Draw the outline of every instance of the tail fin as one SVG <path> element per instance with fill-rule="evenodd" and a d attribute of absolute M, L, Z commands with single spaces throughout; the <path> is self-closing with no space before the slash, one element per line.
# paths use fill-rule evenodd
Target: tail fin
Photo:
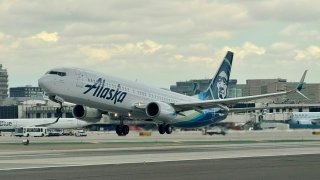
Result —
<path fill-rule="evenodd" d="M 299 91 L 301 91 L 304 87 L 304 82 L 307 71 L 306 69 L 302 77 L 301 78 L 300 82 L 298 83 L 300 84 L 298 84 L 296 89 Z"/>
<path fill-rule="evenodd" d="M 228 51 L 217 72 L 211 81 L 206 91 L 202 92 L 198 95 L 199 99 L 203 100 L 218 99 L 223 99 L 227 98 L 228 87 L 232 64 L 233 56 L 233 52 Z"/>
<path fill-rule="evenodd" d="M 302 88 L 303 90 L 304 88 L 305 83 L 304 82 L 307 71 L 308 70 L 305 70 L 303 75 L 299 83 L 296 88 L 296 92 L 305 98 L 309 100 L 312 100 L 310 99 L 301 92 Z"/>

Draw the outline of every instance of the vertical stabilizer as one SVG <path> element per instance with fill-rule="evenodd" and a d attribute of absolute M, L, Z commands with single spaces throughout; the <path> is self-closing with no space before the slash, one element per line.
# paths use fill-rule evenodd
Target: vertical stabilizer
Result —
<path fill-rule="evenodd" d="M 218 70 L 215 75 L 212 79 L 206 91 L 202 92 L 198 95 L 199 99 L 205 100 L 216 99 L 223 99 L 227 98 L 228 87 L 232 64 L 233 56 L 233 52 L 228 51 Z"/>

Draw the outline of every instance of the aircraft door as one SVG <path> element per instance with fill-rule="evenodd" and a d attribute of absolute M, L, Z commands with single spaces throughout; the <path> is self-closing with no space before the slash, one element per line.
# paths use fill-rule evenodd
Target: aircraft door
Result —
<path fill-rule="evenodd" d="M 76 87 L 78 87 L 83 88 L 87 79 L 87 77 L 85 73 L 86 72 L 82 72 L 78 70 L 76 70 Z"/>

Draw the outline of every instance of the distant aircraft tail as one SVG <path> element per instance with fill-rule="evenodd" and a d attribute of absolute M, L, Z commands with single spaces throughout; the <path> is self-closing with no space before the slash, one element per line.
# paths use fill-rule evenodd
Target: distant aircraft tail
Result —
<path fill-rule="evenodd" d="M 228 51 L 218 70 L 215 75 L 212 79 L 207 90 L 198 94 L 199 99 L 204 100 L 219 99 L 223 99 L 227 98 L 228 87 L 229 83 L 229 79 L 231 71 L 232 64 L 233 58 L 233 52 Z"/>
<path fill-rule="evenodd" d="M 303 90 L 304 88 L 305 83 L 304 82 L 307 71 L 308 70 L 305 70 L 303 75 L 299 83 L 296 88 L 296 92 L 305 98 L 309 100 L 312 100 L 310 99 L 301 92 L 302 88 Z"/>

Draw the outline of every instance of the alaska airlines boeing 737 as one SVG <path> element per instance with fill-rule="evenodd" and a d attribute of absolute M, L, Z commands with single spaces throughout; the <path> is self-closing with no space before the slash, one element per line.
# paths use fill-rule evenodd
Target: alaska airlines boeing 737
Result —
<path fill-rule="evenodd" d="M 56 68 L 49 71 L 42 77 L 38 81 L 40 87 L 44 89 L 49 96 L 50 99 L 61 104 L 63 102 L 70 102 L 75 104 L 73 111 L 74 117 L 88 121 L 101 118 L 101 114 L 114 113 L 118 115 L 121 124 L 116 126 L 116 131 L 118 135 L 125 135 L 129 133 L 129 127 L 123 123 L 127 119 L 131 119 L 155 122 L 158 126 L 159 134 L 171 134 L 173 127 L 193 128 L 206 126 L 224 120 L 232 109 L 228 108 L 232 105 L 241 102 L 262 98 L 285 95 L 291 93 L 296 92 L 300 93 L 306 73 L 305 71 L 298 86 L 295 90 L 253 96 L 234 98 L 227 98 L 227 92 L 233 57 L 232 51 L 227 53 L 216 74 L 212 79 L 206 91 L 200 93 L 195 96 L 187 96 L 166 90 L 154 88 L 133 81 L 129 81 L 95 72 L 76 68 Z"/>

